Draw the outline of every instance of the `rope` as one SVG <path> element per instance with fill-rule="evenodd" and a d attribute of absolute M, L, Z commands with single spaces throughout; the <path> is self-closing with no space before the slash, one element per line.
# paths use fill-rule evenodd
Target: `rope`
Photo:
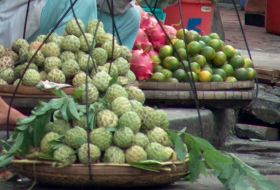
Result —
<path fill-rule="evenodd" d="M 28 2 L 26 12 L 25 19 L 24 28 L 23 35 L 23 39 L 25 39 L 26 35 L 27 22 L 28 20 L 29 11 L 31 0 L 28 0 Z"/>

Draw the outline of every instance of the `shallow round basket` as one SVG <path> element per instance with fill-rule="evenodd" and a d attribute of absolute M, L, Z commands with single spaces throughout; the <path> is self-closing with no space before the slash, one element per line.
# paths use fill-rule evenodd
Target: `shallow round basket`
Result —
<path fill-rule="evenodd" d="M 13 165 L 17 172 L 42 184 L 45 184 L 59 186 L 99 186 L 106 187 L 110 186 L 119 187 L 134 187 L 157 186 L 164 186 L 176 182 L 188 174 L 188 161 L 182 162 L 166 162 L 162 164 L 159 172 L 156 172 L 139 169 L 126 164 L 105 164 L 101 163 L 93 164 L 91 166 L 92 179 L 90 179 L 89 172 L 89 167 L 82 164 L 74 164 L 68 167 L 60 168 L 53 167 L 51 162 L 34 161 L 26 160 L 14 160 Z"/>

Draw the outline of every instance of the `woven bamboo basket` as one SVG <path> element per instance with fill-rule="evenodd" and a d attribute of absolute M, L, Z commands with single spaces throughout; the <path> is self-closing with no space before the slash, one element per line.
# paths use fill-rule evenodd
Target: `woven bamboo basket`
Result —
<path fill-rule="evenodd" d="M 58 168 L 52 167 L 52 162 L 23 160 L 14 160 L 13 165 L 17 172 L 42 184 L 45 184 L 59 186 L 88 186 L 111 187 L 137 187 L 158 186 L 162 186 L 174 183 L 188 174 L 188 159 L 184 162 L 166 162 L 162 164 L 159 172 L 155 172 L 138 169 L 126 164 L 105 164 L 101 163 L 93 164 L 91 166 L 92 179 L 90 179 L 89 172 L 89 167 L 82 164 L 74 164 L 70 166 L 62 168 Z"/>

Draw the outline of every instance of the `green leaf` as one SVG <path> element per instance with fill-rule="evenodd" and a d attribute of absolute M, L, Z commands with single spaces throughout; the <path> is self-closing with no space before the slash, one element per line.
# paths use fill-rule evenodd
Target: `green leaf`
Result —
<path fill-rule="evenodd" d="M 140 169 L 153 172 L 159 172 L 160 171 L 158 167 L 149 166 L 145 165 L 137 164 L 130 164 L 130 166 Z"/>
<path fill-rule="evenodd" d="M 33 135 L 33 142 L 35 147 L 39 146 L 41 141 L 43 137 L 46 133 L 46 128 L 45 130 L 46 123 L 47 125 L 50 121 L 51 117 L 51 112 L 47 112 L 46 114 L 38 117 L 32 124 L 34 132 Z"/>
<path fill-rule="evenodd" d="M 53 88 L 52 93 L 58 97 L 67 97 L 67 94 L 61 89 L 54 89 Z"/>
<path fill-rule="evenodd" d="M 80 120 L 80 116 L 77 110 L 76 104 L 75 103 L 73 99 L 71 99 L 73 98 L 69 99 L 68 109 L 70 114 L 71 114 L 71 119 Z"/>
<path fill-rule="evenodd" d="M 66 98 L 60 98 L 58 99 L 53 99 L 48 103 L 50 108 L 54 110 L 60 109 L 63 104 L 64 103 Z"/>
<path fill-rule="evenodd" d="M 117 83 L 117 76 L 113 76 L 109 83 L 109 87 L 110 86 L 114 84 Z M 112 64 L 112 63 L 111 62 L 111 64 Z"/>
<path fill-rule="evenodd" d="M 83 96 L 84 90 L 82 89 L 76 88 L 73 93 L 73 97 L 76 99 L 81 99 Z"/>
<path fill-rule="evenodd" d="M 29 116 L 31 117 L 24 118 L 17 121 L 17 125 L 26 125 L 30 123 L 35 119 L 36 119 L 36 116 L 34 115 Z"/>
<path fill-rule="evenodd" d="M 60 110 L 60 114 L 61 112 L 62 118 L 66 121 L 68 121 L 69 120 L 68 113 L 67 114 L 68 108 L 67 110 L 68 106 L 68 102 L 66 98 Z"/>
<path fill-rule="evenodd" d="M 16 130 L 19 131 L 26 131 L 29 127 L 29 126 L 25 124 L 17 127 L 16 126 Z"/>
<path fill-rule="evenodd" d="M 9 156 L 13 155 L 19 151 L 21 146 L 22 146 L 22 145 L 24 138 L 24 133 L 20 132 L 19 132 L 16 137 L 15 140 L 15 142 L 12 146 L 8 151 L 7 155 Z"/>
<path fill-rule="evenodd" d="M 0 168 L 2 168 L 8 166 L 12 161 L 13 160 L 13 156 L 7 156 L 9 157 L 5 156 L 0 156 Z"/>
<path fill-rule="evenodd" d="M 180 161 L 184 161 L 186 158 L 186 153 L 187 155 L 186 148 L 184 145 L 184 143 L 181 137 L 178 133 L 179 132 L 171 131 L 172 130 L 168 131 L 169 135 L 169 136 L 171 139 L 175 147 L 175 150 L 178 157 Z"/>

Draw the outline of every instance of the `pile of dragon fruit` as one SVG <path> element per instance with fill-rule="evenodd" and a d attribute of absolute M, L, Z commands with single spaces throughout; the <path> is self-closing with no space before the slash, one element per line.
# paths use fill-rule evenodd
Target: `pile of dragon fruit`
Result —
<path fill-rule="evenodd" d="M 158 55 L 160 48 L 168 43 L 167 37 L 165 31 L 169 37 L 172 38 L 176 37 L 177 30 L 171 26 L 162 24 L 164 31 L 163 31 L 161 26 L 155 17 L 144 11 L 141 14 L 141 22 L 139 31 L 132 52 L 131 69 L 135 74 L 138 80 L 149 80 L 153 73 L 154 68 L 160 61 L 159 55 Z"/>

